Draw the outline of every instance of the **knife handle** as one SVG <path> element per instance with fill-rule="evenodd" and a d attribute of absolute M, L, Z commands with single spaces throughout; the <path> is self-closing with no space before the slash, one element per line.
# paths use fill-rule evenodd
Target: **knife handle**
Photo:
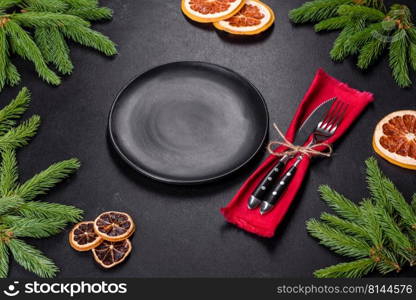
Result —
<path fill-rule="evenodd" d="M 295 175 L 297 170 L 297 164 L 294 164 L 283 176 L 280 180 L 275 188 L 272 192 L 271 196 L 270 197 L 267 201 L 270 205 L 272 205 L 276 204 L 279 199 L 286 189 Z"/>
<path fill-rule="evenodd" d="M 288 158 L 287 157 L 283 157 L 273 168 L 263 180 L 256 189 L 252 195 L 254 197 L 260 200 L 263 200 L 267 194 L 271 189 L 271 188 L 278 178 L 285 166 Z"/>

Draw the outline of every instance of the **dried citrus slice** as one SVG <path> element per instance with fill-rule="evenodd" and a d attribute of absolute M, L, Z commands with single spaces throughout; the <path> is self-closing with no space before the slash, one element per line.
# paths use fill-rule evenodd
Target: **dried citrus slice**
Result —
<path fill-rule="evenodd" d="M 230 17 L 236 13 L 241 9 L 244 4 L 244 0 L 182 0 L 182 5 L 181 7 L 184 14 L 191 19 L 198 22 L 203 23 L 207 23 L 216 22 Z"/>
<path fill-rule="evenodd" d="M 227 19 L 216 22 L 214 25 L 217 29 L 225 31 L 233 34 L 242 35 L 254 35 L 262 32 L 266 30 L 271 27 L 275 20 L 275 16 L 273 10 L 267 5 L 257 0 L 246 0 L 244 5 L 240 11 L 236 14 Z"/>
<path fill-rule="evenodd" d="M 100 244 L 104 240 L 100 236 L 95 233 L 94 228 L 94 221 L 87 221 L 85 222 L 81 222 L 75 225 L 69 234 L 69 243 L 75 250 L 80 251 L 88 251 L 94 248 Z"/>
<path fill-rule="evenodd" d="M 135 225 L 132 219 L 128 214 L 123 212 L 109 211 L 101 214 L 95 219 L 94 224 L 94 228 L 95 232 L 105 240 L 114 242 L 123 240 L 131 236 L 135 230 Z"/>
<path fill-rule="evenodd" d="M 98 246 L 92 250 L 95 261 L 105 268 L 110 268 L 124 261 L 130 253 L 132 249 L 131 242 L 127 239 L 120 241 L 116 242 L 104 241 Z"/>
<path fill-rule="evenodd" d="M 391 113 L 385 117 L 377 124 L 373 139 L 373 147 L 377 154 L 392 163 L 401 167 L 416 170 L 416 111 L 412 110 L 404 110 Z"/>

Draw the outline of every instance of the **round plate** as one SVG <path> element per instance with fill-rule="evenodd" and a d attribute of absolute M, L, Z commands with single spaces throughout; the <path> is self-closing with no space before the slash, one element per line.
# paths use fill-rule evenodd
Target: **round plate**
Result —
<path fill-rule="evenodd" d="M 247 163 L 260 149 L 265 140 L 268 129 L 268 111 L 263 98 L 257 89 L 247 80 L 231 70 L 212 64 L 197 62 L 176 62 L 157 67 L 135 78 L 120 92 L 111 109 L 109 119 L 109 130 L 110 138 L 116 150 L 126 162 L 143 174 L 162 182 L 180 184 L 194 184 L 216 180 L 235 171 Z"/>

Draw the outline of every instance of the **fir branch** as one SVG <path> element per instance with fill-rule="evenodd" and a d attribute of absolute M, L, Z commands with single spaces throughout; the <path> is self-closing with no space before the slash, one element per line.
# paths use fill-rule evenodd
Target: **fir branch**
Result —
<path fill-rule="evenodd" d="M 361 202 L 362 215 L 365 216 L 363 229 L 368 233 L 369 239 L 371 241 L 375 248 L 380 249 L 384 246 L 384 237 L 382 229 L 379 222 L 377 212 L 378 214 L 377 207 L 368 199 L 366 199 Z"/>
<path fill-rule="evenodd" d="M 43 255 L 40 251 L 33 247 L 18 239 L 12 238 L 6 243 L 15 260 L 20 265 L 27 270 L 34 273 L 43 278 L 53 278 L 58 271 L 58 269 L 55 264 L 48 258 Z"/>
<path fill-rule="evenodd" d="M 336 30 L 341 29 L 348 25 L 349 24 L 351 20 L 349 16 L 339 16 L 331 18 L 322 21 L 315 25 L 314 28 L 315 31 L 318 32 L 326 30 Z"/>
<path fill-rule="evenodd" d="M 384 175 L 381 171 L 378 165 L 377 161 L 373 156 L 365 161 L 366 167 L 367 167 L 366 172 L 366 179 L 370 193 L 372 198 L 376 200 L 376 205 L 383 208 L 387 209 L 388 213 L 392 214 L 393 210 L 393 206 L 388 198 L 386 188 L 383 183 Z"/>
<path fill-rule="evenodd" d="M 411 207 L 412 207 L 414 212 L 416 213 L 416 193 L 414 194 L 413 194 L 411 203 Z"/>
<path fill-rule="evenodd" d="M 322 221 L 324 221 L 329 224 L 333 227 L 338 229 L 346 233 L 351 234 L 359 238 L 361 238 L 372 241 L 371 240 L 371 234 L 362 226 L 356 224 L 356 223 L 349 221 L 343 219 L 331 214 L 327 213 L 322 213 L 320 217 Z"/>
<path fill-rule="evenodd" d="M 16 23 L 10 19 L 4 26 L 8 35 L 9 36 L 12 48 L 17 54 L 23 58 L 28 60 L 34 63 L 36 70 L 42 79 L 51 84 L 57 85 L 60 84 L 60 80 L 58 76 L 52 71 L 47 66 L 39 49 L 28 33 L 24 30 Z"/>
<path fill-rule="evenodd" d="M 314 272 L 314 276 L 318 278 L 359 278 L 366 275 L 374 270 L 377 263 L 372 260 L 373 259 L 368 258 L 364 258 L 355 261 L 344 263 L 337 264 L 323 269 L 318 270 Z"/>
<path fill-rule="evenodd" d="M 19 4 L 22 0 L 0 0 L 0 9 L 5 9 L 3 10 L 10 8 Z"/>
<path fill-rule="evenodd" d="M 73 65 L 70 59 L 69 54 L 69 48 L 65 41 L 63 36 L 57 28 L 50 28 L 43 27 L 35 29 L 35 40 L 40 50 L 41 50 L 46 61 L 55 65 L 59 72 L 63 74 L 70 74 L 73 69 Z"/>
<path fill-rule="evenodd" d="M 77 159 L 70 159 L 63 161 L 59 162 L 52 165 L 45 170 L 37 174 L 23 184 L 17 187 L 15 193 L 27 201 L 34 199 L 36 196 L 46 194 L 46 192 L 58 183 L 78 169 L 81 165 Z"/>
<path fill-rule="evenodd" d="M 31 218 L 15 216 L 3 216 L 1 219 L 2 222 L 8 226 L 14 237 L 19 237 L 44 238 L 52 236 L 57 234 L 63 230 L 67 224 L 66 220 L 55 218 Z"/>
<path fill-rule="evenodd" d="M 351 0 L 315 0 L 304 3 L 301 7 L 294 9 L 289 12 L 289 18 L 295 23 L 319 22 L 320 21 L 337 16 L 337 12 L 339 7 L 344 4 L 348 4 L 352 2 Z"/>
<path fill-rule="evenodd" d="M 9 253 L 7 248 L 4 242 L 0 240 L 0 278 L 7 278 L 8 273 L 9 269 Z"/>
<path fill-rule="evenodd" d="M 359 52 L 358 61 L 357 60 L 357 65 L 360 69 L 365 70 L 379 58 L 386 48 L 387 47 L 387 43 L 383 39 L 375 38 L 363 46 Z"/>
<path fill-rule="evenodd" d="M 67 7 L 66 3 L 61 0 L 23 0 L 23 4 L 22 6 L 25 10 L 29 11 L 52 12 L 63 12 Z"/>
<path fill-rule="evenodd" d="M 362 47 L 373 39 L 378 38 L 378 33 L 382 31 L 383 29 L 383 24 L 384 23 L 380 22 L 378 23 L 372 24 L 367 27 L 361 31 L 358 32 L 352 35 L 348 41 L 347 40 L 346 47 L 347 47 L 349 52 L 353 54 L 356 54 Z"/>
<path fill-rule="evenodd" d="M 27 120 L 22 123 L 17 127 L 10 129 L 7 133 L 0 137 L 0 149 L 14 148 L 21 147 L 27 145 L 29 139 L 35 135 L 40 124 L 40 117 L 36 115 Z"/>
<path fill-rule="evenodd" d="M 348 48 L 348 42 L 351 37 L 358 32 L 365 28 L 365 20 L 360 19 L 345 26 L 335 41 L 333 47 L 330 52 L 331 58 L 335 61 L 340 61 L 344 60 L 347 56 L 351 54 L 351 52 Z"/>
<path fill-rule="evenodd" d="M 27 88 L 24 87 L 15 98 L 10 103 L 0 110 L 0 136 L 3 135 L 12 128 L 16 124 L 15 119 L 20 118 L 27 109 L 30 102 L 30 94 Z"/>
<path fill-rule="evenodd" d="M 93 8 L 98 6 L 98 0 L 63 0 L 66 4 L 73 8 L 78 8 L 91 7 Z"/>
<path fill-rule="evenodd" d="M 22 216 L 30 218 L 55 218 L 64 220 L 68 222 L 74 223 L 80 221 L 82 218 L 83 211 L 73 206 L 64 205 L 55 203 L 42 202 L 38 201 L 27 201 L 20 207 L 17 213 Z"/>
<path fill-rule="evenodd" d="M 12 63 L 9 58 L 7 63 L 6 70 L 7 78 L 7 82 L 10 86 L 14 86 L 20 83 L 21 77 L 20 79 L 20 75 L 17 70 L 17 69 Z"/>
<path fill-rule="evenodd" d="M 23 204 L 23 201 L 20 197 L 16 196 L 4 196 L 0 198 L 0 216 L 5 214 L 11 211 L 12 210 L 17 209 L 19 206 Z"/>
<path fill-rule="evenodd" d="M 6 33 L 3 27 L 0 27 L 0 90 L 4 87 L 7 81 L 7 70 L 6 72 L 7 65 L 8 49 L 8 45 Z"/>
<path fill-rule="evenodd" d="M 412 83 L 409 76 L 408 63 L 408 41 L 406 31 L 405 29 L 400 29 L 393 35 L 393 39 L 390 44 L 389 55 L 389 64 L 392 70 L 392 73 L 394 78 L 400 87 L 409 87 Z"/>
<path fill-rule="evenodd" d="M 108 56 L 111 56 L 117 54 L 116 46 L 109 38 L 102 34 L 87 27 L 81 26 L 65 26 L 61 28 L 61 32 L 68 38 L 82 45 L 93 48 L 103 53 Z"/>
<path fill-rule="evenodd" d="M 348 220 L 352 221 L 356 221 L 357 219 L 361 219 L 362 215 L 362 212 L 360 208 L 350 200 L 345 197 L 337 192 L 326 185 L 319 186 L 319 191 L 322 198 L 327 204 L 327 205 L 341 216 Z"/>
<path fill-rule="evenodd" d="M 90 23 L 76 16 L 58 13 L 48 12 L 28 12 L 26 13 L 16 14 L 11 17 L 11 19 L 20 25 L 26 27 L 41 27 L 60 26 L 58 27 L 67 26 L 90 26 Z"/>
<path fill-rule="evenodd" d="M 342 16 L 348 16 L 352 18 L 364 19 L 367 21 L 379 22 L 383 21 L 386 16 L 383 12 L 378 9 L 373 8 L 364 6 L 356 5 L 341 5 L 338 10 L 338 14 Z"/>
<path fill-rule="evenodd" d="M 338 254 L 354 258 L 364 258 L 368 256 L 370 252 L 371 248 L 366 242 L 361 239 L 350 236 L 317 220 L 312 219 L 306 222 L 308 232 L 314 237 L 320 240 L 320 244 L 321 244 L 327 247 Z"/>
<path fill-rule="evenodd" d="M 410 42 L 409 52 L 408 57 L 409 55 L 409 61 L 410 65 L 415 72 L 416 70 L 416 42 L 412 42 L 414 41 Z"/>
<path fill-rule="evenodd" d="M 110 20 L 112 17 L 112 10 L 106 7 L 83 7 L 81 8 L 74 8 L 66 10 L 65 13 L 71 15 L 77 16 L 86 20 L 94 21 L 103 20 Z"/>

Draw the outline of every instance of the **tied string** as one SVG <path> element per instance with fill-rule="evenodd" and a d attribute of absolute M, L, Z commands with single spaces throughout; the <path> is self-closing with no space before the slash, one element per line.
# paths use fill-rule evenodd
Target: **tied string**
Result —
<path fill-rule="evenodd" d="M 333 149 L 330 144 L 323 143 L 319 143 L 308 146 L 301 146 L 295 145 L 289 141 L 275 123 L 273 125 L 277 132 L 281 136 L 282 141 L 272 141 L 268 144 L 267 149 L 269 153 L 275 156 L 282 157 L 287 155 L 290 156 L 294 156 L 299 153 L 303 155 L 307 155 L 308 157 L 315 156 L 330 157 L 333 153 Z M 276 145 L 288 147 L 288 150 L 281 152 L 275 152 L 273 149 Z M 323 146 L 329 151 L 326 152 L 318 151 L 313 148 Z"/>

